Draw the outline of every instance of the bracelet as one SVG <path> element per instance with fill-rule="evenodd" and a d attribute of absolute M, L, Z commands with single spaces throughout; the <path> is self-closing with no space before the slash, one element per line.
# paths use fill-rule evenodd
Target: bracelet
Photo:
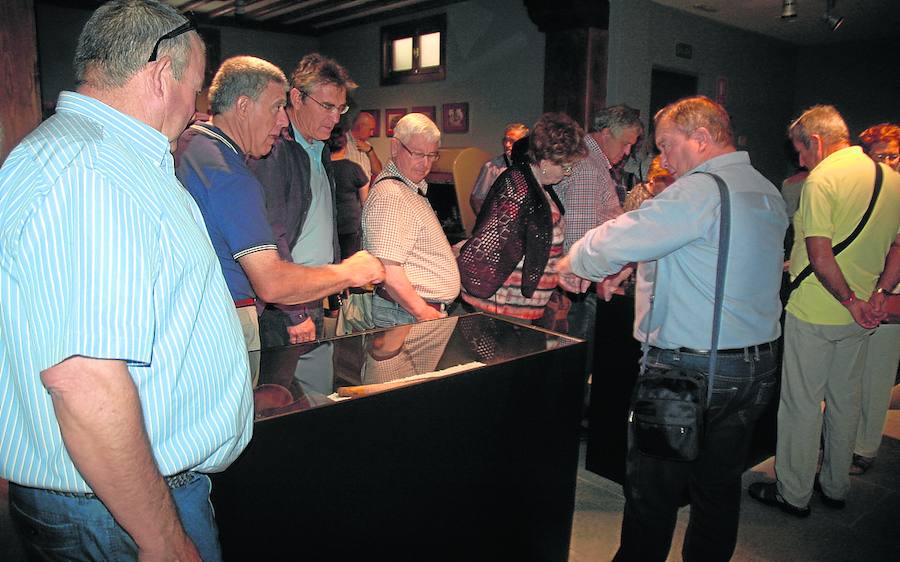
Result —
<path fill-rule="evenodd" d="M 849 296 L 845 299 L 839 301 L 841 305 L 847 307 L 851 304 L 856 301 L 856 295 L 851 291 Z"/>

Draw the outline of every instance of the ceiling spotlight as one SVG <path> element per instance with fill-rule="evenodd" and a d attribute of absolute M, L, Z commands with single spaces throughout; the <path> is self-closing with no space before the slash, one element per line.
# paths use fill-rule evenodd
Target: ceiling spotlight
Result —
<path fill-rule="evenodd" d="M 782 12 L 780 17 L 784 20 L 791 21 L 797 17 L 797 13 L 795 4 L 795 0 L 783 0 Z"/>
<path fill-rule="evenodd" d="M 836 16 L 832 14 L 827 13 L 823 15 L 823 20 L 833 33 L 835 31 L 844 23 L 844 18 L 840 16 Z"/>
<path fill-rule="evenodd" d="M 832 12 L 835 7 L 836 0 L 826 0 L 826 10 L 823 16 L 822 15 L 823 20 L 832 32 L 836 31 L 844 22 L 844 18 L 840 16 L 835 16 Z"/>

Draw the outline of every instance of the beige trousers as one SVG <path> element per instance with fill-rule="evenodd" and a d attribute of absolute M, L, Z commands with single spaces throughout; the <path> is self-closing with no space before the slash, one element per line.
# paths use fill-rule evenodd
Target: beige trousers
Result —
<path fill-rule="evenodd" d="M 876 457 L 881 441 L 885 422 L 900 359 L 900 324 L 886 324 L 878 327 L 869 339 L 861 387 L 861 410 L 856 435 L 855 454 L 867 457 Z"/>
<path fill-rule="evenodd" d="M 261 344 L 260 340 L 257 310 L 255 305 L 240 307 L 236 309 L 243 333 L 245 342 L 247 348 L 252 388 L 257 386 L 259 377 L 260 357 Z"/>
<path fill-rule="evenodd" d="M 843 325 L 821 325 L 804 322 L 787 313 L 784 334 L 784 352 L 775 465 L 779 494 L 797 508 L 806 506 L 811 496 L 817 465 L 820 440 L 825 442 L 820 480 L 823 491 L 831 498 L 842 499 L 848 495 L 850 484 L 849 475 L 860 404 L 860 385 L 870 331 L 855 324 Z M 820 406 L 822 399 L 826 402 L 824 415 Z"/>

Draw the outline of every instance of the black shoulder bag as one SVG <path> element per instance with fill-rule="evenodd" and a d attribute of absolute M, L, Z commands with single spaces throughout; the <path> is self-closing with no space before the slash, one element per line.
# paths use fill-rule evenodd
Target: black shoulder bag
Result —
<path fill-rule="evenodd" d="M 730 233 L 730 199 L 726 184 L 718 175 L 708 173 L 716 182 L 721 198 L 719 240 L 714 308 L 708 374 L 700 370 L 658 363 L 648 364 L 649 339 L 656 286 L 655 272 L 647 325 L 647 336 L 642 344 L 643 352 L 641 369 L 634 388 L 628 420 L 629 449 L 635 447 L 643 454 L 661 459 L 688 462 L 695 460 L 701 452 L 705 412 L 711 396 L 717 361 L 717 353 Z"/>

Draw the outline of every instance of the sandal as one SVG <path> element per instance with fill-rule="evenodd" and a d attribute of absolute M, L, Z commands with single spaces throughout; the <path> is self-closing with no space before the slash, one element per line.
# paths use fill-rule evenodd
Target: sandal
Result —
<path fill-rule="evenodd" d="M 874 465 L 875 457 L 867 457 L 855 454 L 853 454 L 851 467 L 850 468 L 849 474 L 854 475 L 863 475 Z"/>

